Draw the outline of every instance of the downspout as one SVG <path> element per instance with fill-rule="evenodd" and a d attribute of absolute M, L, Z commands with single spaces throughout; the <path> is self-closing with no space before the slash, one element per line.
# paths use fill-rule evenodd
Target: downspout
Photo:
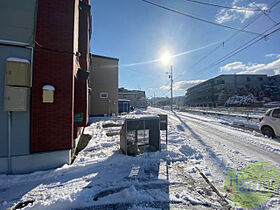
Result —
<path fill-rule="evenodd" d="M 12 156 L 11 158 L 12 154 L 12 137 L 11 139 L 12 133 L 12 122 L 11 124 L 12 118 L 12 112 L 9 111 L 8 114 L 8 174 L 12 174 Z"/>

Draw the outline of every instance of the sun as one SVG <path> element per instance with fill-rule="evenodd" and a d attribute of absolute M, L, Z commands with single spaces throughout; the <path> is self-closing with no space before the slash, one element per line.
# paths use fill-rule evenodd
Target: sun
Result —
<path fill-rule="evenodd" d="M 167 53 L 164 53 L 160 59 L 161 62 L 165 65 L 169 64 L 171 59 L 171 58 L 170 54 L 166 52 Z"/>

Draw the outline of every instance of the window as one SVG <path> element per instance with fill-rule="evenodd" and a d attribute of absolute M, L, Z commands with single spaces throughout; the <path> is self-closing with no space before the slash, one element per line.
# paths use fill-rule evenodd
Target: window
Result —
<path fill-rule="evenodd" d="M 100 94 L 100 98 L 108 98 L 108 93 L 106 92 L 101 92 Z"/>
<path fill-rule="evenodd" d="M 280 109 L 275 109 L 272 114 L 272 117 L 276 118 L 280 118 Z"/>
<path fill-rule="evenodd" d="M 260 79 L 258 80 L 263 81 L 263 78 L 261 77 L 258 78 Z"/>
<path fill-rule="evenodd" d="M 247 79 L 248 83 L 250 80 L 250 78 L 248 76 Z"/>

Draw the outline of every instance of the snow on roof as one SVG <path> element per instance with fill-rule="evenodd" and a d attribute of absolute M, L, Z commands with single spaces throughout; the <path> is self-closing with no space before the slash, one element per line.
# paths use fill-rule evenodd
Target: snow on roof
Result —
<path fill-rule="evenodd" d="M 25 63 L 29 63 L 30 65 L 30 61 L 26 59 L 22 58 L 14 57 L 9 57 L 9 59 L 8 57 L 6 61 L 17 62 Z"/>
<path fill-rule="evenodd" d="M 47 85 L 43 86 L 44 87 L 41 89 L 46 90 L 54 91 L 56 89 L 52 86 L 50 85 Z"/>

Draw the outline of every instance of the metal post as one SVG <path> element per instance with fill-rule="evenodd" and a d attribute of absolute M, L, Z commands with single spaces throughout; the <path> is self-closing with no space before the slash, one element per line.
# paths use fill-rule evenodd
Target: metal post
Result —
<path fill-rule="evenodd" d="M 159 143 L 158 148 L 159 146 L 159 151 L 161 151 L 161 120 L 159 115 Z"/>
<path fill-rule="evenodd" d="M 127 156 L 127 120 L 125 120 L 125 153 Z"/>
<path fill-rule="evenodd" d="M 166 114 L 166 144 L 167 146 L 168 138 L 168 116 Z"/>
<path fill-rule="evenodd" d="M 173 111 L 173 72 L 172 65 L 170 66 L 171 74 L 171 103 L 170 101 L 171 107 L 171 111 Z"/>
<path fill-rule="evenodd" d="M 144 125 L 143 124 L 144 128 L 144 154 L 146 152 L 146 148 L 145 139 L 146 141 L 145 136 L 145 118 L 143 123 Z"/>
<path fill-rule="evenodd" d="M 12 157 L 12 137 L 11 139 L 12 135 L 12 122 L 11 124 L 12 118 L 12 112 L 9 111 L 8 114 L 8 174 L 12 174 L 12 162 L 11 157 L 12 159 L 11 155 Z"/>

